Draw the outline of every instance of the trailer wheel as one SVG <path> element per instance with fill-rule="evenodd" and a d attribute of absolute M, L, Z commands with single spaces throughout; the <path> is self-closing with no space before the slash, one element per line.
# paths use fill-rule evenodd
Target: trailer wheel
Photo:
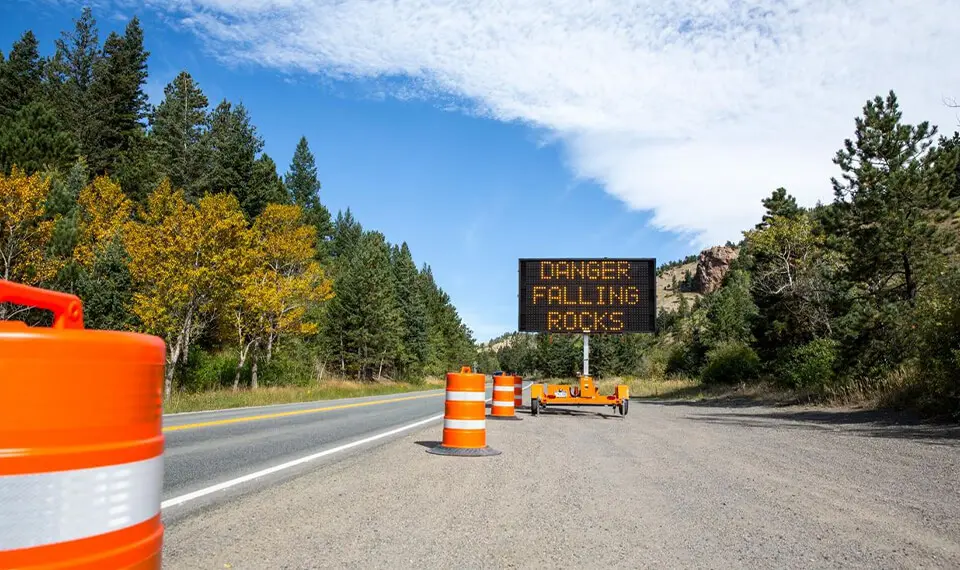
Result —
<path fill-rule="evenodd" d="M 628 412 L 629 399 L 624 399 L 620 405 L 619 408 L 620 413 L 622 416 L 626 416 Z"/>
<path fill-rule="evenodd" d="M 535 399 L 531 399 L 531 413 L 534 417 L 535 416 L 539 415 L 540 407 L 540 403 L 539 399 L 533 398 Z"/>

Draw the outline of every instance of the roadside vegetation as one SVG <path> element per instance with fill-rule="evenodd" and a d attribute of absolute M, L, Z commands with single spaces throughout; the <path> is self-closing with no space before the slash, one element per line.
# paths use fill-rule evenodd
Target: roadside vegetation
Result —
<path fill-rule="evenodd" d="M 718 289 L 689 300 L 679 287 L 677 307 L 660 311 L 657 336 L 591 337 L 591 371 L 602 378 L 636 376 L 652 387 L 676 378 L 696 378 L 700 385 L 680 388 L 676 393 L 692 397 L 738 394 L 808 402 L 853 403 L 909 409 L 934 417 L 960 419 L 960 262 L 957 249 L 960 224 L 960 134 L 943 136 L 927 123 L 904 123 L 896 94 L 869 99 L 853 122 L 853 137 L 842 142 L 833 160 L 841 176 L 823 182 L 833 186 L 834 200 L 803 209 L 784 187 L 776 189 L 762 202 L 766 213 L 736 246 L 739 251 Z M 569 377 L 580 369 L 581 341 L 576 336 L 544 335 L 513 335 L 500 339 L 492 356 L 502 368 L 530 375 Z M 664 264 L 667 269 L 691 260 Z"/>
<path fill-rule="evenodd" d="M 33 31 L 25 31 L 0 60 L 0 278 L 78 295 L 84 303 L 86 328 L 142 332 L 160 336 L 167 344 L 164 396 L 167 411 L 408 390 L 424 386 L 424 379 L 475 361 L 475 341 L 426 263 L 418 267 L 406 243 L 391 244 L 382 233 L 363 227 L 348 208 L 333 217 L 321 201 L 317 165 L 306 138 L 300 138 L 286 173 L 281 177 L 243 103 L 209 102 L 197 81 L 185 70 L 165 86 L 163 100 L 152 107 L 145 96 L 149 58 L 139 20 L 131 18 L 122 34 L 111 32 L 102 42 L 92 10 L 86 8 L 44 56 Z M 48 313 L 0 304 L 0 318 L 48 324 Z"/>

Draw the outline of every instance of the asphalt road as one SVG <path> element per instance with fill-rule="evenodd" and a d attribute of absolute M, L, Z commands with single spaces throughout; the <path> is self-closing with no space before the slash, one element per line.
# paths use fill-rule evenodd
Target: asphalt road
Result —
<path fill-rule="evenodd" d="M 163 500 L 164 523 L 170 524 L 179 518 L 225 500 L 232 500 L 250 491 L 274 484 L 310 470 L 323 461 L 333 460 L 388 441 L 389 437 L 293 467 L 262 475 L 257 473 L 306 457 L 327 451 L 443 413 L 444 390 L 219 411 L 168 415 L 164 417 L 165 457 Z M 249 481 L 236 481 L 252 474 L 257 476 Z"/>
<path fill-rule="evenodd" d="M 633 402 L 626 418 L 603 413 L 549 413 L 512 422 L 487 422 L 487 440 L 501 455 L 477 458 L 435 456 L 424 452 L 442 437 L 439 422 L 405 433 L 386 443 L 326 462 L 305 473 L 185 517 L 166 528 L 164 568 L 419 568 L 870 568 L 960 568 L 960 430 L 897 423 L 882 415 L 856 411 L 837 412 L 807 409 Z"/>

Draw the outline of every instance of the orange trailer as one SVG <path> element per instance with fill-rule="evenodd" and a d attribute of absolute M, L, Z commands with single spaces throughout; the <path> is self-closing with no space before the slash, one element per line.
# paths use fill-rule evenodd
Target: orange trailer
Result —
<path fill-rule="evenodd" d="M 531 414 L 535 416 L 541 411 L 549 407 L 560 406 L 610 406 L 622 416 L 627 415 L 629 400 L 629 386 L 622 384 L 616 386 L 614 394 L 605 396 L 600 393 L 592 377 L 588 376 L 580 376 L 578 385 L 558 384 L 534 384 L 531 388 Z"/>

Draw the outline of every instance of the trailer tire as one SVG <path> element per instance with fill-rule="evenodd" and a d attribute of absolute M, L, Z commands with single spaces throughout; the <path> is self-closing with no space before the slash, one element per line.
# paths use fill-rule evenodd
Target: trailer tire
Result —
<path fill-rule="evenodd" d="M 540 409 L 540 403 L 539 399 L 535 398 L 531 400 L 531 415 L 535 416 L 539 415 Z"/>
<path fill-rule="evenodd" d="M 629 403 L 629 399 L 624 399 L 620 405 L 619 408 L 620 413 L 622 416 L 626 416 L 628 412 Z"/>

